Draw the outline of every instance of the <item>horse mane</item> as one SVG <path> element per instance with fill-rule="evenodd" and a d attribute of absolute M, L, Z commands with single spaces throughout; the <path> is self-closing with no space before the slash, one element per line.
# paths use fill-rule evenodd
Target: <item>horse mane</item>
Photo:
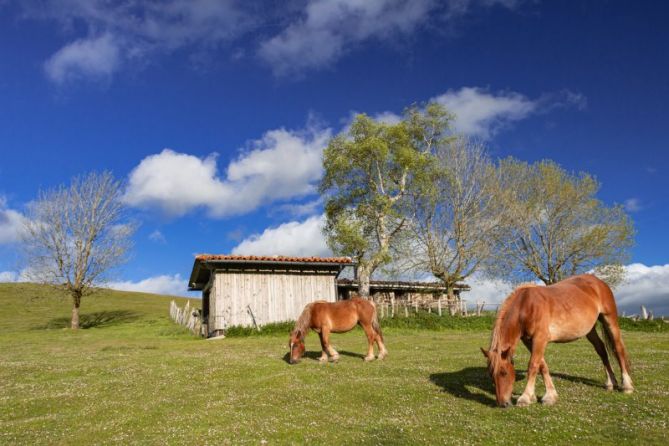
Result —
<path fill-rule="evenodd" d="M 538 286 L 536 283 L 526 282 L 518 285 L 505 299 L 499 307 L 491 337 L 489 351 L 492 352 L 501 348 L 501 329 L 503 321 L 509 309 L 515 301 L 519 294 L 518 291 L 526 288 L 530 288 Z M 499 366 L 497 359 L 500 358 L 500 355 L 489 355 L 489 368 L 492 374 L 496 373 Z"/>
<path fill-rule="evenodd" d="M 310 303 L 306 305 L 303 311 L 297 320 L 295 324 L 294 328 L 292 332 L 294 333 L 299 330 L 301 333 L 301 339 L 304 339 L 307 333 L 310 328 L 311 322 L 311 315 L 313 304 L 325 301 L 316 301 Z"/>

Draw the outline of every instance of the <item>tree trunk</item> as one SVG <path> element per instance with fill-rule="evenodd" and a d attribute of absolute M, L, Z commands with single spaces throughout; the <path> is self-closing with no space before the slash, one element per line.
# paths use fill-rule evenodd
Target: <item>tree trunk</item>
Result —
<path fill-rule="evenodd" d="M 75 295 L 73 297 L 73 303 L 71 323 L 71 329 L 75 330 L 80 328 L 79 311 L 80 306 L 81 296 Z"/>
<path fill-rule="evenodd" d="M 455 315 L 457 311 L 456 305 L 457 299 L 454 292 L 454 288 L 451 284 L 446 286 L 447 290 L 447 298 L 449 305 L 449 312 L 451 316 Z"/>
<path fill-rule="evenodd" d="M 358 271 L 358 293 L 362 298 L 366 299 L 370 299 L 370 274 L 367 268 L 361 267 Z"/>

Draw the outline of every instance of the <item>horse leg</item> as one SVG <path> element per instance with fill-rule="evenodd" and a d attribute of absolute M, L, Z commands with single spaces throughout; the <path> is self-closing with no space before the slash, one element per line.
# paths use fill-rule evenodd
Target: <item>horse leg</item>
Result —
<path fill-rule="evenodd" d="M 373 329 L 370 324 L 361 324 L 362 327 L 367 337 L 368 343 L 368 349 L 367 354 L 364 358 L 364 361 L 372 361 L 375 359 L 374 350 L 374 343 L 376 335 Z"/>
<path fill-rule="evenodd" d="M 375 341 L 377 345 L 379 351 L 378 358 L 380 360 L 382 360 L 387 356 L 388 352 L 384 344 L 383 337 L 381 334 L 375 331 Z"/>
<path fill-rule="evenodd" d="M 526 347 L 531 354 L 532 352 L 532 344 L 531 340 L 523 338 L 521 338 L 521 339 L 523 343 Z M 533 403 L 537 402 L 537 398 L 535 394 L 533 394 L 531 400 L 532 404 Z"/>
<path fill-rule="evenodd" d="M 557 393 L 555 388 L 551 377 L 549 371 L 545 358 L 542 358 L 539 370 L 542 376 L 546 390 L 545 394 L 541 400 L 542 404 L 549 405 L 554 405 L 557 401 Z M 523 342 L 530 352 L 532 352 L 532 344 L 528 339 L 523 339 Z M 536 402 L 536 395 L 533 395 L 532 402 Z"/>
<path fill-rule="evenodd" d="M 323 327 L 321 331 L 322 336 L 323 338 L 324 346 L 329 355 L 331 360 L 336 362 L 339 358 L 339 355 L 334 348 L 330 345 L 329 341 L 330 329 L 325 327 Z"/>
<path fill-rule="evenodd" d="M 322 353 L 318 361 L 322 363 L 327 362 L 328 358 L 327 349 L 325 341 L 322 332 L 319 332 L 319 337 L 322 349 Z"/>
<path fill-rule="evenodd" d="M 535 337 L 532 341 L 532 345 L 531 354 L 528 366 L 528 379 L 527 384 L 523 393 L 518 399 L 516 404 L 521 407 L 527 406 L 536 401 L 535 390 L 535 383 L 537 374 L 541 367 L 547 342 L 546 340 Z"/>
<path fill-rule="evenodd" d="M 625 393 L 633 393 L 633 386 L 631 378 L 629 374 L 629 362 L 625 347 L 623 342 L 617 320 L 617 314 L 614 312 L 610 312 L 601 314 L 604 327 L 605 335 L 609 338 L 610 342 L 613 346 L 617 360 L 621 369 L 622 375 L 622 391 Z"/>
<path fill-rule="evenodd" d="M 544 357 L 542 360 L 540 367 L 540 371 L 542 375 L 546 389 L 546 393 L 544 395 L 541 399 L 542 404 L 547 405 L 554 405 L 557 401 L 557 392 L 555 388 L 551 377 L 550 376 L 548 367 Z"/>
<path fill-rule="evenodd" d="M 618 385 L 612 368 L 610 364 L 607 352 L 604 343 L 598 335 L 596 329 L 595 325 L 592 330 L 585 336 L 591 342 L 595 349 L 597 353 L 600 357 L 604 365 L 607 376 L 607 379 L 605 384 L 605 388 L 610 391 L 611 390 Z"/>

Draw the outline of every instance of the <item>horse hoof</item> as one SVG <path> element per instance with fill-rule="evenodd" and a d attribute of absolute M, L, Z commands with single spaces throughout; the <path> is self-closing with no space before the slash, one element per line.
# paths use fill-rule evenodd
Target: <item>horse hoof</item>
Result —
<path fill-rule="evenodd" d="M 634 390 L 634 389 L 630 387 L 631 388 L 624 388 L 622 389 L 623 393 L 628 394 L 632 394 Z"/>
<path fill-rule="evenodd" d="M 532 402 L 532 400 L 531 399 L 527 397 L 522 396 L 517 400 L 516 405 L 516 406 L 521 407 L 525 407 L 529 406 Z"/>
<path fill-rule="evenodd" d="M 606 385 L 604 386 L 606 391 L 612 391 L 614 390 L 614 386 L 612 385 Z"/>
<path fill-rule="evenodd" d="M 365 362 L 370 362 L 375 360 L 375 357 L 373 356 L 367 356 L 363 358 Z"/>
<path fill-rule="evenodd" d="M 387 356 L 387 352 L 383 352 L 379 354 L 377 359 L 379 360 L 383 360 Z"/>
<path fill-rule="evenodd" d="M 541 402 L 543 405 L 550 406 L 554 405 L 557 401 L 557 398 L 555 397 L 549 397 L 547 398 L 546 396 L 541 399 Z"/>
<path fill-rule="evenodd" d="M 338 362 L 339 358 L 339 355 L 335 356 L 334 356 L 330 358 L 330 361 L 335 363 Z"/>

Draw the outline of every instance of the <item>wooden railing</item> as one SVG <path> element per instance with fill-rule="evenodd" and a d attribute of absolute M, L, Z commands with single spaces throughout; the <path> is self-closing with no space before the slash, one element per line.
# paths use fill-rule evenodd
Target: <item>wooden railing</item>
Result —
<path fill-rule="evenodd" d="M 170 316 L 172 320 L 178 324 L 183 326 L 190 330 L 195 336 L 206 336 L 203 332 L 203 327 L 200 309 L 191 309 L 190 302 L 187 302 L 184 308 L 179 307 L 173 299 L 170 304 Z"/>

